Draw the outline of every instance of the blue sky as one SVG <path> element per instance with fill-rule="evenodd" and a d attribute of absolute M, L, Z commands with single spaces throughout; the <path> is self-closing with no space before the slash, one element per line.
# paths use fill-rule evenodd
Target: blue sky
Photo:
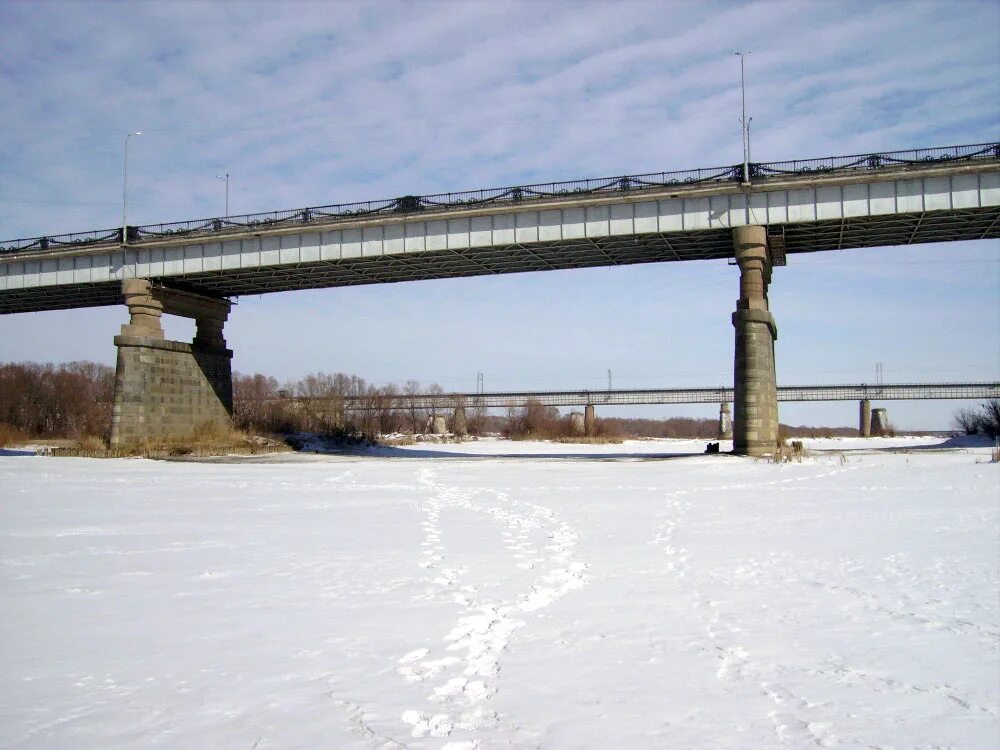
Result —
<path fill-rule="evenodd" d="M 219 215 L 225 191 L 215 175 L 230 171 L 232 213 L 539 181 L 729 164 L 740 161 L 738 49 L 747 50 L 748 106 L 753 119 L 753 158 L 761 161 L 998 140 L 1000 131 L 1000 6 L 996 2 L 764 3 L 572 2 L 58 3 L 0 2 L 0 98 L 6 105 L 0 132 L 0 237 L 11 238 L 115 226 L 121 218 L 122 139 L 128 130 L 144 131 L 130 146 L 129 222 L 146 223 Z M 616 386 L 712 385 L 731 382 L 733 336 L 729 316 L 737 295 L 737 272 L 723 263 L 702 262 L 415 283 L 241 298 L 226 329 L 238 370 L 292 378 L 316 371 L 351 371 L 376 382 L 437 381 L 449 389 L 474 388 L 477 371 L 496 389 L 597 386 L 612 369 Z M 781 383 L 871 381 L 879 361 L 888 381 L 1000 378 L 1000 242 L 981 242 L 796 256 L 776 272 L 770 300 L 779 326 L 778 370 Z M 114 362 L 113 336 L 126 314 L 121 308 L 0 316 L 0 360 Z M 956 403 L 891 404 L 890 417 L 902 427 L 946 427 Z M 852 424 L 855 404 L 783 406 L 782 421 Z M 710 407 L 663 407 L 643 413 L 710 415 Z M 169 321 L 173 336 L 189 335 L 186 321 Z"/>

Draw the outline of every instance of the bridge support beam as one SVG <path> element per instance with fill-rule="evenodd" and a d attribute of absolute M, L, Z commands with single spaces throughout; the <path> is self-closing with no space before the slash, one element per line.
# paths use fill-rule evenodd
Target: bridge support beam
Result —
<path fill-rule="evenodd" d="M 733 440 L 733 431 L 731 414 L 728 402 L 721 402 L 720 409 L 718 431 L 717 439 L 724 440 Z"/>
<path fill-rule="evenodd" d="M 118 349 L 112 422 L 111 444 L 116 445 L 152 440 L 189 437 L 198 429 L 227 428 L 231 426 L 232 402 L 231 352 L 227 347 L 222 331 L 232 305 L 227 301 L 155 286 L 145 279 L 129 279 L 122 282 L 122 291 L 131 318 L 114 340 Z M 160 320 L 163 313 L 196 319 L 197 333 L 191 344 L 165 340 Z"/>
<path fill-rule="evenodd" d="M 768 254 L 765 228 L 760 226 L 743 226 L 732 230 L 736 261 L 740 269 L 740 297 L 731 319 L 735 329 L 733 450 L 737 454 L 758 456 L 774 454 L 778 439 L 778 417 L 774 346 L 778 330 L 769 309 L 767 292 L 771 277 L 771 264 Z"/>
<path fill-rule="evenodd" d="M 871 437 L 871 404 L 869 399 L 862 399 L 859 404 L 859 437 L 866 438 Z"/>
<path fill-rule="evenodd" d="M 585 404 L 584 419 L 584 434 L 587 436 L 594 436 L 596 429 L 596 412 L 593 404 Z"/>

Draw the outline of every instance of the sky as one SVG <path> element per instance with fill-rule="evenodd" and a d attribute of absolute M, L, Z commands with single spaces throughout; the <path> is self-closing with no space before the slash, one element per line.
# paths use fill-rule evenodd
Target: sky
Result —
<path fill-rule="evenodd" d="M 533 182 L 725 165 L 741 162 L 739 50 L 744 51 L 753 161 L 770 161 L 1000 140 L 1000 2 L 488 2 L 58 2 L 0 0 L 0 240 L 111 227 L 121 224 L 124 134 L 143 131 L 129 142 L 128 223 L 139 224 L 217 216 L 223 214 L 228 171 L 232 214 Z M 447 390 L 474 390 L 480 372 L 487 390 L 580 388 L 615 387 L 715 386 L 732 383 L 733 331 L 729 318 L 738 294 L 738 271 L 724 262 L 699 261 L 295 292 L 239 298 L 225 329 L 237 371 L 293 379 L 315 372 L 349 372 L 376 383 L 437 382 Z M 778 384 L 873 383 L 878 362 L 885 382 L 1000 380 L 1000 241 L 799 254 L 775 272 L 769 300 L 778 325 Z M 127 316 L 124 306 L 0 316 L 0 361 L 116 361 L 113 337 Z M 903 429 L 947 429 L 958 401 L 888 403 L 890 420 Z M 796 424 L 856 425 L 856 403 L 782 404 L 781 421 Z M 605 410 L 607 416 L 714 416 L 717 407 L 692 405 Z M 191 321 L 164 318 L 169 337 L 191 338 Z"/>

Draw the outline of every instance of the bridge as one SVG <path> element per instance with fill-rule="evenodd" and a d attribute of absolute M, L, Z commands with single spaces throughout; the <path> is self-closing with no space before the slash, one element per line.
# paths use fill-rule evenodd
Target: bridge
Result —
<path fill-rule="evenodd" d="M 215 298 L 313 288 L 665 261 L 733 258 L 732 229 L 743 226 L 767 226 L 772 265 L 781 266 L 789 253 L 1000 237 L 1000 142 L 750 165 L 750 183 L 742 183 L 742 165 L 489 189 L 140 226 L 113 229 L 0 242 L 0 314 L 122 303 L 121 281 L 138 277 Z"/>
<path fill-rule="evenodd" d="M 712 388 L 686 388 L 492 392 L 465 392 L 430 394 L 398 394 L 381 400 L 380 407 L 396 410 L 428 410 L 432 412 L 452 410 L 452 432 L 465 433 L 466 409 L 519 408 L 533 402 L 549 407 L 581 407 L 585 409 L 581 426 L 584 432 L 592 431 L 596 418 L 596 406 L 687 404 L 720 403 L 719 438 L 732 439 L 731 418 L 728 403 L 736 398 L 734 388 L 724 387 Z M 866 437 L 872 434 L 872 401 L 956 399 L 1000 399 L 1000 382 L 954 382 L 950 383 L 899 383 L 777 386 L 777 402 L 805 402 L 846 400 L 859 402 L 859 435 Z M 346 411 L 363 411 L 372 408 L 371 398 L 346 397 L 340 399 L 320 400 L 326 403 L 335 402 L 336 406 Z M 887 424 L 885 410 L 881 409 L 876 421 L 884 429 Z M 314 403 L 316 399 L 295 399 Z"/>
<path fill-rule="evenodd" d="M 481 408 L 499 408 L 522 407 L 531 402 L 557 407 L 609 405 L 617 406 L 634 405 L 695 404 L 732 402 L 735 389 L 725 386 L 713 388 L 628 389 L 500 392 L 463 392 L 432 394 L 398 395 L 392 397 L 392 408 L 442 409 L 458 406 Z M 1000 382 L 961 382 L 957 383 L 916 383 L 777 386 L 778 402 L 852 401 L 873 400 L 1000 399 Z M 344 398 L 343 403 L 346 410 L 366 409 L 362 398 Z"/>
<path fill-rule="evenodd" d="M 302 289 L 638 263 L 733 258 L 740 269 L 740 296 L 732 318 L 736 333 L 734 376 L 736 452 L 758 455 L 773 451 L 778 427 L 773 345 L 778 333 L 766 299 L 773 272 L 793 253 L 1000 237 L 1000 142 L 749 165 L 749 180 L 744 182 L 743 165 L 440 194 L 22 239 L 0 242 L 0 314 L 124 303 L 132 318 L 115 340 L 119 348 L 113 442 L 187 432 L 199 421 L 226 422 L 231 412 L 231 354 L 222 331 L 234 296 Z M 198 333 L 191 343 L 165 341 L 159 319 L 165 313 L 195 318 Z"/>

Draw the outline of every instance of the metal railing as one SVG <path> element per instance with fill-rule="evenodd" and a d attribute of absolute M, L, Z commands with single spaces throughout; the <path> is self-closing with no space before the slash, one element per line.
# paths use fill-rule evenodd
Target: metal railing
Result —
<path fill-rule="evenodd" d="M 193 237 L 295 226 L 307 226 L 312 223 L 328 224 L 371 216 L 418 213 L 427 210 L 458 210 L 487 205 L 515 205 L 549 199 L 608 194 L 703 183 L 739 182 L 742 178 L 742 165 L 535 184 L 420 196 L 409 195 L 396 198 L 214 218 L 127 227 L 127 241 L 131 243 L 174 237 Z M 908 166 L 967 161 L 1000 160 L 1000 142 L 797 160 L 750 164 L 751 181 L 795 175 L 874 172 Z M 123 241 L 122 229 L 104 230 L 0 241 L 0 253 Z"/>
<path fill-rule="evenodd" d="M 88 232 L 11 240 L 0 243 L 0 253 L 37 249 L 42 250 L 55 249 L 68 246 L 83 246 L 111 242 L 121 243 L 122 228 L 106 230 L 96 230 Z"/>

